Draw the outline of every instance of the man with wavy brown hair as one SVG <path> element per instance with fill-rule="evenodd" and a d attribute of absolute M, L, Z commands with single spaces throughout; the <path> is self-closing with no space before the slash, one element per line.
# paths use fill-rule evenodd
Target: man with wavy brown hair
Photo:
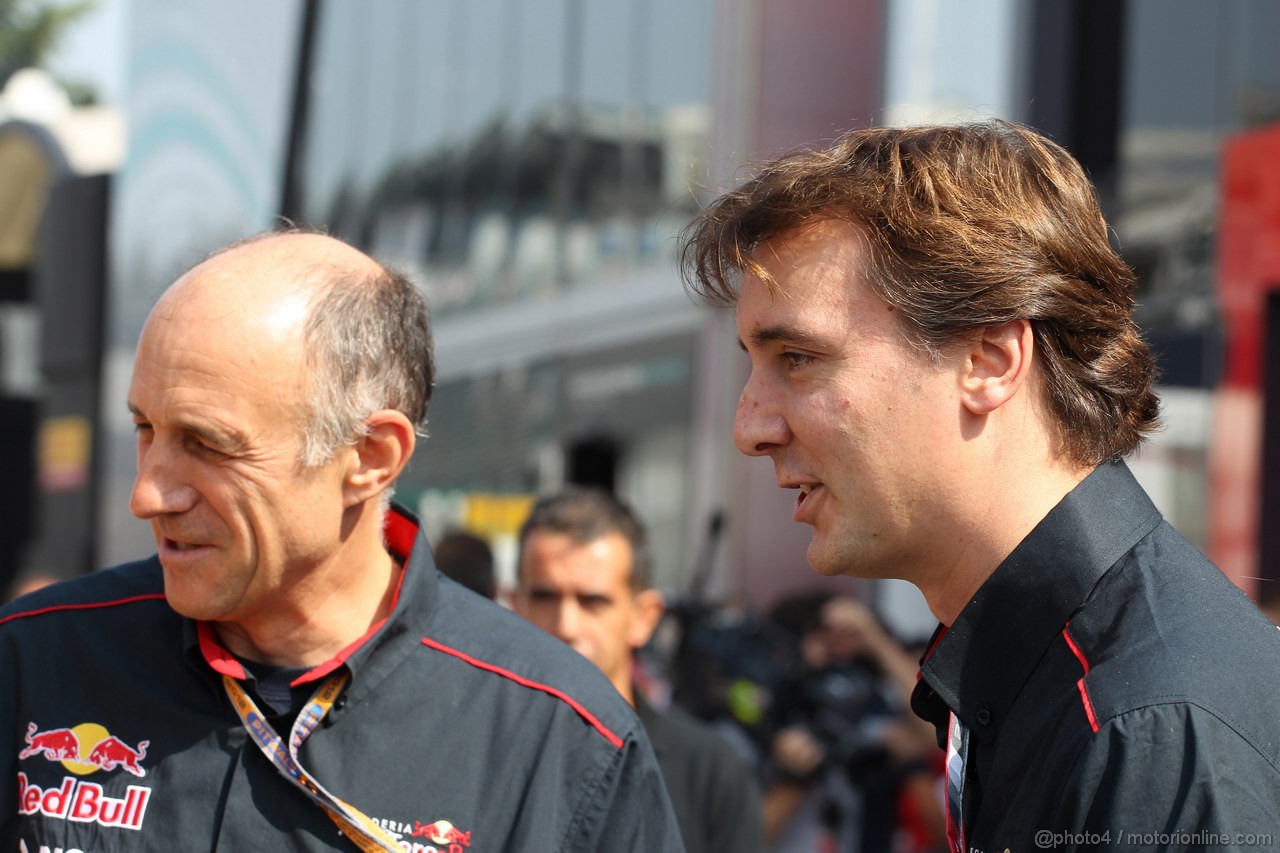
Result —
<path fill-rule="evenodd" d="M 953 850 L 1241 846 L 1280 827 L 1280 728 L 1274 713 L 1280 681 L 1280 637 L 1240 592 L 1162 519 L 1122 461 L 1158 424 L 1154 360 L 1133 319 L 1135 277 L 1111 247 L 1093 189 L 1079 164 L 1064 149 L 1024 126 L 995 120 L 982 124 L 852 131 L 827 150 L 783 155 L 707 207 L 687 230 L 683 258 L 692 288 L 711 302 L 735 305 L 740 341 L 752 364 L 733 430 L 740 451 L 773 459 L 779 487 L 798 490 L 792 518 L 813 527 L 808 561 L 819 574 L 904 578 L 918 585 L 941 624 L 924 659 L 912 708 L 935 724 L 948 756 L 948 836 Z"/>

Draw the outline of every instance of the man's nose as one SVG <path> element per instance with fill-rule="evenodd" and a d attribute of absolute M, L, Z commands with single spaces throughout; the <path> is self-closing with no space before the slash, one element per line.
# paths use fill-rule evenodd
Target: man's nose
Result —
<path fill-rule="evenodd" d="M 733 433 L 734 443 L 742 453 L 751 456 L 763 456 L 784 445 L 789 441 L 790 434 L 788 424 L 774 396 L 764 384 L 752 378 L 748 380 L 740 398 L 735 418 Z"/>
<path fill-rule="evenodd" d="M 162 515 L 186 512 L 194 506 L 197 492 L 185 481 L 181 459 L 174 453 L 153 442 L 138 451 L 137 472 L 130 500 L 130 510 L 138 519 L 147 520 Z"/>
<path fill-rule="evenodd" d="M 557 637 L 564 642 L 571 645 L 577 640 L 580 634 L 582 620 L 580 609 L 571 596 L 562 596 L 558 604 L 555 615 L 554 632 Z"/>

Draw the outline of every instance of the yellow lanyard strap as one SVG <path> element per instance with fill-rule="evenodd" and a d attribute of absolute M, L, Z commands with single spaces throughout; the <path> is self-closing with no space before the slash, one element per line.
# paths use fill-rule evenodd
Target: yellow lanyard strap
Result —
<path fill-rule="evenodd" d="M 347 672 L 339 672 L 325 681 L 298 715 L 292 728 L 288 748 L 250 697 L 234 678 L 223 674 L 224 687 L 251 738 L 282 775 L 294 783 L 330 817 L 343 833 L 365 853 L 402 853 L 403 849 L 389 833 L 362 812 L 327 791 L 299 763 L 297 751 L 328 713 L 349 678 Z"/>

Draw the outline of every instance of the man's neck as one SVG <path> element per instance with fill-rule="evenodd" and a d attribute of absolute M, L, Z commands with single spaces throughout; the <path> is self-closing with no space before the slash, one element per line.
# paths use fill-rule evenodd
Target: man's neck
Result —
<path fill-rule="evenodd" d="M 985 505 L 974 504 L 977 511 L 962 522 L 963 533 L 957 536 L 944 561 L 939 561 L 932 571 L 911 579 L 920 589 L 933 614 L 941 623 L 950 626 L 999 566 L 1058 503 L 1088 475 L 1092 469 L 1066 468 L 1041 469 L 1038 476 L 1009 472 L 1007 477 L 993 476 L 992 482 L 1010 484 L 988 497 Z"/>
<path fill-rule="evenodd" d="M 629 676 L 625 681 L 614 681 L 614 685 L 627 703 L 634 707 L 635 701 L 632 683 Z"/>
<path fill-rule="evenodd" d="M 331 659 L 366 634 L 390 613 L 400 578 L 400 567 L 379 543 L 377 553 L 359 563 L 359 570 L 317 572 L 296 588 L 289 601 L 273 601 L 272 611 L 262 619 L 214 623 L 214 630 L 225 648 L 238 657 L 274 666 L 313 667 Z M 354 563 L 342 561 L 348 567 Z"/>

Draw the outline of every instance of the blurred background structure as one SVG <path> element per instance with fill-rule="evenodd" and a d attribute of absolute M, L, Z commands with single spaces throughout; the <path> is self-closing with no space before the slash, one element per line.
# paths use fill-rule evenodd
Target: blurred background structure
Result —
<path fill-rule="evenodd" d="M 534 494 L 572 482 L 614 488 L 650 524 L 658 582 L 679 592 L 763 608 L 794 588 L 816 583 L 802 560 L 808 532 L 789 520 L 792 494 L 777 490 L 769 461 L 738 456 L 728 437 L 747 363 L 736 351 L 731 314 L 697 307 L 681 289 L 674 238 L 701 201 L 740 175 L 742 165 L 796 146 L 822 145 L 852 126 L 998 116 L 1028 122 L 1066 145 L 1094 176 L 1123 254 L 1141 275 L 1141 322 L 1160 354 L 1167 429 L 1132 464 L 1168 518 L 1255 597 L 1280 579 L 1280 133 L 1280 4 L 1266 0 L 732 0 L 225 0 L 216 4 L 99 0 L 95 12 L 65 24 L 72 66 L 96 52 L 118 59 L 99 106 L 22 110 L 22 72 L 9 78 L 0 113 L 0 412 L 7 475 L 0 481 L 1 570 L 71 575 L 152 552 L 149 532 L 128 514 L 134 444 L 124 401 L 135 341 L 150 304 L 166 284 L 216 246 L 285 221 L 326 229 L 415 274 L 435 312 L 440 372 L 430 431 L 398 493 L 437 534 L 455 526 L 484 534 L 497 552 L 499 585 L 510 586 L 515 532 Z M 886 582 L 863 590 L 899 632 L 914 636 L 933 624 L 910 589 Z M 5 47 L 18 9 L 29 17 L 50 4 L 9 0 L 0 4 Z M 22 62 L 59 65 L 37 51 Z"/>

